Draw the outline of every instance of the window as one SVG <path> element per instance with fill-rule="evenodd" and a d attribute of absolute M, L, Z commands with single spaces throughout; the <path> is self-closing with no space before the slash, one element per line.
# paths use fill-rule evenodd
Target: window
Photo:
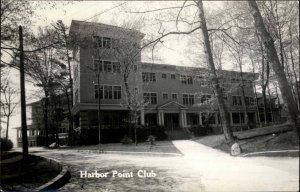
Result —
<path fill-rule="evenodd" d="M 163 93 L 163 99 L 168 99 L 168 93 Z"/>
<path fill-rule="evenodd" d="M 66 128 L 62 127 L 59 128 L 59 133 L 66 133 Z"/>
<path fill-rule="evenodd" d="M 104 98 L 107 99 L 112 99 L 113 94 L 111 93 L 113 93 L 112 90 L 112 86 L 105 85 L 104 88 Z"/>
<path fill-rule="evenodd" d="M 201 103 L 205 103 L 209 102 L 210 98 L 211 100 L 211 95 L 201 95 L 200 101 Z"/>
<path fill-rule="evenodd" d="M 187 84 L 193 84 L 193 80 L 191 76 L 187 76 Z"/>
<path fill-rule="evenodd" d="M 188 95 L 187 94 L 183 94 L 183 104 L 186 105 L 188 104 Z"/>
<path fill-rule="evenodd" d="M 182 84 L 187 84 L 187 81 L 186 76 L 181 75 L 180 78 Z"/>
<path fill-rule="evenodd" d="M 120 73 L 120 63 L 118 62 L 113 62 L 112 65 L 112 72 L 116 73 Z"/>
<path fill-rule="evenodd" d="M 183 104 L 186 105 L 193 105 L 194 103 L 194 95 L 190 94 L 183 94 Z"/>
<path fill-rule="evenodd" d="M 100 71 L 101 73 L 103 68 L 105 72 L 109 72 L 120 73 L 120 62 L 105 61 L 99 60 L 94 60 L 94 70 L 96 71 Z"/>
<path fill-rule="evenodd" d="M 195 95 L 189 95 L 189 104 L 192 105 L 194 104 L 194 99 L 195 101 L 194 96 Z"/>
<path fill-rule="evenodd" d="M 143 82 L 148 82 L 149 81 L 149 77 L 148 73 L 144 72 L 143 71 L 142 76 Z"/>
<path fill-rule="evenodd" d="M 110 61 L 104 61 L 103 63 L 104 67 L 104 71 L 107 72 L 112 72 L 112 65 Z"/>
<path fill-rule="evenodd" d="M 142 74 L 143 82 L 150 82 L 148 81 L 152 82 L 155 82 L 156 80 L 156 78 L 155 73 L 153 73 L 143 72 Z"/>
<path fill-rule="evenodd" d="M 250 105 L 254 105 L 255 101 L 254 103 L 254 98 L 252 97 L 245 97 L 245 104 L 249 106 Z"/>
<path fill-rule="evenodd" d="M 96 85 L 94 86 L 95 90 L 95 98 L 98 99 L 99 93 L 98 91 L 100 91 L 100 99 L 103 99 L 103 85 L 100 85 L 100 90 L 97 89 L 99 89 L 99 85 Z"/>
<path fill-rule="evenodd" d="M 94 46 L 94 48 L 102 47 L 102 38 L 98 36 L 93 36 Z"/>
<path fill-rule="evenodd" d="M 118 39 L 112 39 L 112 48 L 115 49 L 119 46 L 120 42 Z"/>
<path fill-rule="evenodd" d="M 238 106 L 242 105 L 242 101 L 241 96 L 232 96 L 233 102 L 233 106 Z"/>
<path fill-rule="evenodd" d="M 155 93 L 144 93 L 143 96 L 145 101 L 150 103 L 151 104 L 157 104 L 157 94 Z"/>
<path fill-rule="evenodd" d="M 118 47 L 119 45 L 119 41 L 120 40 L 107 37 L 103 37 L 95 36 L 93 37 L 94 41 L 94 47 L 97 48 L 105 48 L 109 49 L 114 48 L 114 49 Z"/>
<path fill-rule="evenodd" d="M 150 73 L 150 80 L 151 82 L 155 82 L 156 80 L 156 78 L 155 73 Z"/>
<path fill-rule="evenodd" d="M 177 100 L 177 93 L 173 93 L 172 95 L 172 99 L 175 100 Z"/>
<path fill-rule="evenodd" d="M 121 86 L 115 86 L 113 87 L 114 99 L 121 99 Z"/>
<path fill-rule="evenodd" d="M 122 98 L 121 87 L 122 86 L 116 85 L 115 86 L 109 85 L 100 85 L 100 87 L 97 85 L 94 86 L 95 90 L 95 98 L 98 99 L 99 93 L 100 91 L 100 99 L 113 99 L 117 100 Z M 99 87 L 99 91 L 98 89 Z"/>
<path fill-rule="evenodd" d="M 176 75 L 175 74 L 171 74 L 171 79 L 176 79 Z"/>
<path fill-rule="evenodd" d="M 166 79 L 166 74 L 162 74 L 162 78 Z"/>
<path fill-rule="evenodd" d="M 111 40 L 112 42 L 111 38 L 103 37 L 103 48 L 108 48 L 109 50 L 112 46 L 111 45 Z"/>

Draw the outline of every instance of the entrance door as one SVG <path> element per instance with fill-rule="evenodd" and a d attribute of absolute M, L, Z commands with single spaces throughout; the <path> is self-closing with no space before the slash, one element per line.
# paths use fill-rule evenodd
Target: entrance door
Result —
<path fill-rule="evenodd" d="M 171 113 L 167 114 L 168 113 L 164 114 L 164 118 L 165 122 L 164 121 L 165 126 L 167 129 L 168 130 L 177 130 L 179 127 L 179 114 L 173 114 Z"/>

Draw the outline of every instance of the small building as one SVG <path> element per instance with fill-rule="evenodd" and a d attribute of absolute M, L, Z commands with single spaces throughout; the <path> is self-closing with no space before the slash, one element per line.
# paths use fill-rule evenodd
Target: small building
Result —
<path fill-rule="evenodd" d="M 55 138 L 56 128 L 58 132 L 58 137 L 61 144 L 67 144 L 69 124 L 69 122 L 65 114 L 67 106 L 66 100 L 64 96 L 60 95 L 61 97 L 58 104 L 55 108 L 51 105 L 51 100 L 48 111 L 48 138 L 54 142 L 55 141 L 54 136 Z M 38 146 L 45 146 L 45 138 L 46 132 L 45 134 L 43 103 L 43 99 L 38 101 L 27 104 L 30 111 L 30 115 L 27 120 L 31 120 L 31 123 L 27 125 L 28 147 Z M 22 146 L 22 134 L 21 127 L 16 127 L 17 133 L 17 146 L 20 147 Z M 54 121 L 54 115 L 57 116 L 54 112 L 61 116 L 58 123 Z"/>

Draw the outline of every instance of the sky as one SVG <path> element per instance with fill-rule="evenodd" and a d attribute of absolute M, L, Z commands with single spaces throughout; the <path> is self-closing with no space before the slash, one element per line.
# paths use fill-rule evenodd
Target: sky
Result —
<path fill-rule="evenodd" d="M 146 24 L 140 25 L 139 30 L 147 35 L 145 36 L 150 38 L 152 34 L 157 35 L 158 26 L 147 23 L 148 21 L 150 23 L 155 21 L 156 13 L 146 14 L 146 18 L 141 14 L 124 13 L 127 10 L 139 10 L 139 11 L 165 7 L 176 6 L 180 5 L 184 2 L 180 1 L 175 2 L 169 1 L 162 1 L 152 2 L 148 1 L 144 2 L 140 1 L 132 1 L 128 2 L 116 1 L 75 1 L 71 2 L 63 1 L 56 1 L 56 7 L 50 9 L 45 2 L 39 2 L 43 6 L 35 11 L 35 15 L 31 18 L 34 25 L 31 30 L 36 32 L 38 27 L 43 27 L 55 22 L 58 20 L 62 20 L 66 25 L 70 26 L 72 20 L 79 20 L 95 22 L 99 22 L 112 25 L 117 25 L 121 26 L 130 21 L 139 21 L 143 20 Z M 196 64 L 190 59 L 187 47 L 189 47 L 190 39 L 183 36 L 173 36 L 165 39 L 164 44 L 159 46 L 154 53 L 155 53 L 154 61 L 157 63 L 191 66 Z M 11 128 L 20 126 L 21 123 L 20 118 L 19 106 L 14 117 L 12 117 L 10 128 L 10 137 L 16 144 L 16 131 Z M 27 94 L 28 103 L 38 100 L 36 97 L 32 96 L 37 90 L 32 84 L 26 83 L 26 96 Z M 204 1 L 204 7 L 211 11 L 222 7 L 222 1 Z M 17 88 L 19 85 L 19 71 L 10 71 L 11 78 L 14 82 Z M 152 59 L 147 51 L 142 56 L 142 61 L 151 61 Z M 225 68 L 230 70 L 234 69 L 233 64 L 226 64 Z M 30 117 L 30 108 L 27 107 L 27 117 Z M 28 125 L 32 122 L 28 121 Z M 31 2 L 36 4 L 37 2 Z"/>

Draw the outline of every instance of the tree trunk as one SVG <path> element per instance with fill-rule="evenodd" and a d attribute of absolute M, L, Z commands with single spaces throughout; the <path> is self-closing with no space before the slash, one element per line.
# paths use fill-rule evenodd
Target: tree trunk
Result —
<path fill-rule="evenodd" d="M 274 123 L 274 119 L 273 110 L 272 100 L 269 86 L 268 84 L 268 93 L 269 101 L 269 105 L 271 116 L 271 122 Z"/>
<path fill-rule="evenodd" d="M 263 106 L 264 124 L 266 127 L 268 124 L 267 112 L 266 97 L 266 85 L 268 84 L 269 76 L 269 64 L 267 60 L 267 65 L 266 67 L 265 56 L 264 52 L 265 53 L 262 41 L 259 36 L 257 31 L 256 30 L 256 35 L 260 45 L 261 55 L 261 62 L 262 66 L 261 73 L 261 84 L 262 92 Z M 265 77 L 265 73 L 266 75 L 266 80 Z"/>
<path fill-rule="evenodd" d="M 45 91 L 45 95 L 44 110 L 44 121 L 45 137 L 45 145 L 47 146 L 49 145 L 48 130 L 48 108 L 49 102 L 48 93 L 49 92 Z"/>
<path fill-rule="evenodd" d="M 258 104 L 257 100 L 258 102 L 257 95 L 256 86 L 254 82 L 254 88 L 255 98 L 256 110 L 257 118 L 259 125 L 260 128 L 262 126 L 261 122 L 259 108 Z"/>
<path fill-rule="evenodd" d="M 22 135 L 22 143 L 23 159 L 25 159 L 25 161 L 28 157 L 28 143 L 27 130 L 26 111 L 26 101 L 25 82 L 24 61 L 23 39 L 23 30 L 22 26 L 19 26 L 19 33 L 20 51 L 20 93 L 21 99 L 20 97 L 21 103 L 21 117 Z"/>
<path fill-rule="evenodd" d="M 280 123 L 281 121 L 281 105 L 278 92 L 277 84 L 275 84 L 276 96 L 278 104 L 278 112 Z"/>
<path fill-rule="evenodd" d="M 266 127 L 267 125 L 268 127 L 269 123 L 267 116 L 267 106 L 266 91 L 266 86 L 264 85 L 263 84 L 262 89 L 263 104 L 264 114 L 264 123 Z"/>
<path fill-rule="evenodd" d="M 256 77 L 255 72 L 255 65 L 253 60 L 253 56 L 251 50 L 250 51 L 250 58 L 252 66 L 253 78 L 254 76 L 253 86 L 255 97 L 256 113 L 257 118 L 259 126 L 260 127 L 262 126 L 260 116 L 259 108 L 258 104 L 256 85 L 255 81 Z"/>
<path fill-rule="evenodd" d="M 248 113 L 246 102 L 245 91 L 244 89 L 245 85 L 244 86 L 243 72 L 241 63 L 239 63 L 240 72 L 241 82 L 242 82 L 241 85 L 242 99 L 243 111 L 244 115 L 245 123 L 247 127 L 247 129 L 250 129 L 250 127 Z"/>
<path fill-rule="evenodd" d="M 206 24 L 206 20 L 205 18 L 203 4 L 202 0 L 199 0 L 197 4 L 197 5 L 199 9 L 199 16 L 201 28 L 202 33 L 205 47 L 205 50 L 207 62 L 209 66 L 212 77 L 212 80 L 215 93 L 217 98 L 219 110 L 220 110 L 220 115 L 222 120 L 223 132 L 226 140 L 230 142 L 234 142 L 234 137 L 231 129 L 228 110 L 227 110 L 223 97 L 216 71 L 210 44 L 208 32 Z"/>
<path fill-rule="evenodd" d="M 74 141 L 73 134 L 74 134 L 73 129 L 73 119 L 71 111 L 71 108 L 72 104 L 70 104 L 70 97 L 69 99 L 70 95 L 68 93 L 68 89 L 66 89 L 66 94 L 65 92 L 67 100 L 68 114 L 69 125 L 68 126 L 69 130 L 68 131 L 69 135 L 68 133 L 68 141 L 69 139 L 68 144 L 70 145 L 74 145 Z M 72 98 L 72 95 L 71 96 Z"/>
<path fill-rule="evenodd" d="M 131 99 L 131 95 L 128 81 L 128 77 L 126 73 L 125 75 L 126 71 L 125 73 L 124 71 L 123 78 L 125 89 L 126 97 L 127 105 L 129 112 L 130 117 L 130 121 L 131 123 L 133 119 L 135 122 L 134 114 L 133 116 L 133 111 L 131 107 L 132 105 Z M 129 126 L 129 138 L 133 138 L 132 135 L 131 127 L 133 126 Z M 135 127 L 134 125 L 134 132 L 136 132 Z"/>
<path fill-rule="evenodd" d="M 293 72 L 295 80 L 295 84 L 296 94 L 295 98 L 297 99 L 298 109 L 299 111 L 300 109 L 300 101 L 299 92 L 299 88 L 298 83 L 299 85 L 297 74 L 295 68 L 295 64 L 293 55 L 292 38 L 292 34 L 291 29 L 289 26 L 289 31 L 291 43 L 290 48 L 290 55 L 292 67 Z"/>
<path fill-rule="evenodd" d="M 260 33 L 261 39 L 263 40 L 265 48 L 266 48 L 268 60 L 271 62 L 273 70 L 278 81 L 280 90 L 282 94 L 282 97 L 286 106 L 287 106 L 287 110 L 289 115 L 289 120 L 293 127 L 294 127 L 299 139 L 299 133 L 300 133 L 299 129 L 300 127 L 298 121 L 298 111 L 297 106 L 292 94 L 290 86 L 284 73 L 284 71 L 281 65 L 274 45 L 274 41 L 268 31 L 267 31 L 258 7 L 256 1 L 250 0 L 248 0 L 250 11 L 254 19 L 255 23 L 255 27 Z"/>
<path fill-rule="evenodd" d="M 67 55 L 68 69 L 69 75 L 70 93 L 70 97 L 68 93 L 68 89 L 66 90 L 66 94 L 68 105 L 68 111 L 69 129 L 69 140 L 71 145 L 74 145 L 73 136 L 74 138 L 73 123 L 73 117 L 71 111 L 72 106 L 73 108 L 73 82 L 71 70 L 71 62 L 70 60 L 68 48 L 67 49 Z M 65 38 L 66 38 L 66 34 L 64 33 Z"/>
<path fill-rule="evenodd" d="M 10 119 L 10 118 L 11 117 L 7 116 L 7 120 L 6 129 L 6 138 L 8 141 L 8 135 L 9 125 L 10 121 L 9 123 Z"/>

